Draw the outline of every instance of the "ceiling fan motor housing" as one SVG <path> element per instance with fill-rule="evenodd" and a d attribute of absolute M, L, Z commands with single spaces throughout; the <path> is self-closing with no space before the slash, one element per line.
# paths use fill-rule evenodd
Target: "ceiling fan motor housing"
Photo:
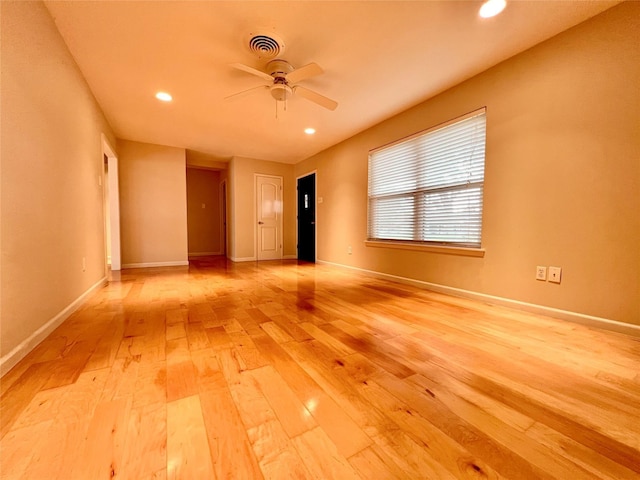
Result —
<path fill-rule="evenodd" d="M 284 79 L 287 74 L 291 73 L 294 69 L 287 61 L 278 59 L 276 59 L 269 62 L 266 67 L 266 72 L 273 77 L 277 79 L 281 78 Z"/>

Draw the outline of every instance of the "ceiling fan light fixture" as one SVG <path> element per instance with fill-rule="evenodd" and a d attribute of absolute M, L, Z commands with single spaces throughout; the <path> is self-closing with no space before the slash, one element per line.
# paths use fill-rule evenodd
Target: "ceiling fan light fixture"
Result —
<path fill-rule="evenodd" d="M 292 88 L 287 85 L 283 83 L 276 83 L 270 87 L 270 92 L 273 98 L 277 101 L 285 101 L 293 94 Z"/>
<path fill-rule="evenodd" d="M 481 7 L 479 11 L 479 15 L 483 18 L 489 18 L 497 15 L 505 9 L 506 5 L 506 0 L 487 0 Z"/>

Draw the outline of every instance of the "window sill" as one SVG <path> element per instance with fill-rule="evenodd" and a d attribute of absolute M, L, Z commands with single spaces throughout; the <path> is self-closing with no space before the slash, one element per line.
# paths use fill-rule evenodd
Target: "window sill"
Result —
<path fill-rule="evenodd" d="M 476 257 L 484 257 L 485 253 L 485 250 L 481 248 L 471 248 L 448 246 L 417 244 L 377 241 L 366 240 L 364 244 L 368 247 L 386 248 L 427 252 L 443 254 Z"/>

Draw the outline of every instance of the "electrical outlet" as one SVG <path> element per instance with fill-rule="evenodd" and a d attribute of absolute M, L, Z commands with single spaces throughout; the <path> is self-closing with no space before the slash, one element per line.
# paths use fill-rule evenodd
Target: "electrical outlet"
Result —
<path fill-rule="evenodd" d="M 544 266 L 537 266 L 536 269 L 536 280 L 546 281 L 547 277 L 547 268 Z"/>
<path fill-rule="evenodd" d="M 349 245 L 347 249 L 347 252 L 350 256 L 352 253 L 352 246 Z"/>
<path fill-rule="evenodd" d="M 550 266 L 549 269 L 549 282 L 556 283 L 561 283 L 561 267 L 556 267 Z"/>
<path fill-rule="evenodd" d="M 86 270 L 86 257 L 83 257 L 82 260 L 82 271 L 85 272 Z"/>

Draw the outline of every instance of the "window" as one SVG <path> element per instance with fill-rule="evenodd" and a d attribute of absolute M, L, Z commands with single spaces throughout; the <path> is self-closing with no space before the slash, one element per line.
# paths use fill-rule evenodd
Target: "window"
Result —
<path fill-rule="evenodd" d="M 447 123 L 370 152 L 369 158 L 368 211 L 368 240 L 397 241 L 479 248 L 481 243 L 486 125 L 486 110 L 482 109 Z"/>

